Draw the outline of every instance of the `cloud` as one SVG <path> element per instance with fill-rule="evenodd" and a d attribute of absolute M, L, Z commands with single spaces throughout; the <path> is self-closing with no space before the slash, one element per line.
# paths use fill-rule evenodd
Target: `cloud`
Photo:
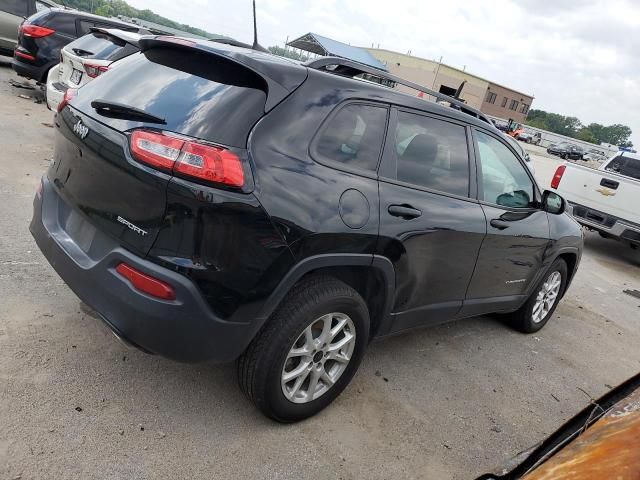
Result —
<path fill-rule="evenodd" d="M 262 45 L 283 45 L 287 37 L 291 39 L 311 31 L 354 45 L 375 46 L 433 59 L 444 56 L 444 62 L 516 89 L 536 96 L 533 107 L 576 116 L 586 123 L 623 123 L 635 130 L 634 142 L 640 146 L 640 97 L 638 93 L 640 69 L 640 4 L 633 0 L 478 0 L 448 0 L 444 2 L 425 2 L 421 0 L 327 0 L 320 2 L 309 0 L 257 0 L 259 40 Z M 247 0 L 233 2 L 218 0 L 187 2 L 171 0 L 127 0 L 135 7 L 149 9 L 180 22 L 250 42 L 253 36 L 251 2 Z"/>

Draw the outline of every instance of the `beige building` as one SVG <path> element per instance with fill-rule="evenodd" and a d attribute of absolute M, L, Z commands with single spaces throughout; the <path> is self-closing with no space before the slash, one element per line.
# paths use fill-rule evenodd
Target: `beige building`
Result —
<path fill-rule="evenodd" d="M 526 118 L 534 97 L 489 81 L 465 71 L 451 67 L 445 64 L 409 55 L 382 49 L 366 48 L 368 52 L 385 65 L 390 73 L 404 79 L 427 87 L 444 94 L 453 95 L 465 79 L 466 81 L 461 94 L 461 99 L 471 106 L 491 116 L 523 122 Z M 416 93 L 412 89 L 399 85 L 397 88 L 408 93 Z"/>

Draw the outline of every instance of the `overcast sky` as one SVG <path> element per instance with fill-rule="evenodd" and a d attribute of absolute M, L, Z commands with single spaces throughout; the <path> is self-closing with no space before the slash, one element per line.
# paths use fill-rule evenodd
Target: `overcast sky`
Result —
<path fill-rule="evenodd" d="M 259 40 L 263 46 L 284 45 L 287 35 L 291 40 L 310 31 L 358 46 L 375 46 L 432 59 L 443 57 L 443 62 L 513 88 L 536 96 L 532 107 L 579 117 L 583 123 L 624 123 L 634 130 L 632 141 L 640 147 L 640 0 L 462 0 L 432 1 L 416 0 L 257 0 Z M 248 42 L 252 40 L 251 0 L 127 0 L 135 8 L 147 8 L 174 20 Z"/>

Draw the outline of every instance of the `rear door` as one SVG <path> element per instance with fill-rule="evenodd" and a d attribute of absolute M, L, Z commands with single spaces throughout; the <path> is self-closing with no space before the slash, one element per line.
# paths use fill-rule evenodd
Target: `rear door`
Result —
<path fill-rule="evenodd" d="M 33 12 L 31 6 L 31 2 L 27 0 L 0 0 L 0 48 L 6 50 L 13 50 L 16 46 L 18 35 L 18 28 L 25 18 L 29 16 Z"/>
<path fill-rule="evenodd" d="M 420 112 L 399 109 L 392 111 L 392 118 L 385 148 L 384 162 L 380 170 L 380 231 L 378 252 L 392 260 L 396 273 L 396 292 L 393 308 L 392 332 L 417 326 L 433 324 L 453 318 L 461 308 L 486 229 L 485 215 L 475 196 L 475 165 L 472 161 L 470 132 L 464 124 L 445 117 L 427 115 Z"/>
<path fill-rule="evenodd" d="M 128 248 L 141 254 L 147 253 L 163 224 L 167 200 L 167 185 L 172 176 L 132 160 L 129 145 L 130 130 L 140 128 L 172 132 L 232 147 L 245 148 L 249 130 L 264 113 L 266 94 L 259 80 L 253 79 L 248 70 L 243 77 L 238 75 L 239 65 L 229 74 L 229 66 L 216 60 L 215 56 L 206 56 L 168 48 L 155 48 L 144 54 L 136 54 L 124 60 L 127 64 L 106 73 L 81 88 L 71 107 L 65 108 L 55 121 L 59 127 L 54 156 L 55 161 L 48 174 L 50 180 L 71 208 L 82 213 L 94 227 L 116 239 Z M 154 123 L 132 117 L 95 110 L 90 104 L 97 99 L 138 109 L 166 120 L 162 123 Z"/>
<path fill-rule="evenodd" d="M 530 172 L 512 148 L 498 136 L 483 130 L 475 129 L 474 134 L 478 173 L 478 197 L 486 217 L 487 234 L 482 245 L 473 277 L 468 290 L 463 313 L 469 315 L 493 312 L 519 303 L 541 269 L 545 251 L 549 244 L 549 227 L 547 213 L 539 208 L 540 195 Z"/>

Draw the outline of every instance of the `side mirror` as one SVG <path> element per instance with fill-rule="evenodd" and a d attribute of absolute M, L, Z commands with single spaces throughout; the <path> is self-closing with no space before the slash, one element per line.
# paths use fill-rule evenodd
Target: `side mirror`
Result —
<path fill-rule="evenodd" d="M 549 213 L 558 215 L 564 213 L 566 208 L 566 203 L 563 197 L 554 192 L 548 190 L 544 190 L 542 197 L 542 206 L 543 210 Z"/>

